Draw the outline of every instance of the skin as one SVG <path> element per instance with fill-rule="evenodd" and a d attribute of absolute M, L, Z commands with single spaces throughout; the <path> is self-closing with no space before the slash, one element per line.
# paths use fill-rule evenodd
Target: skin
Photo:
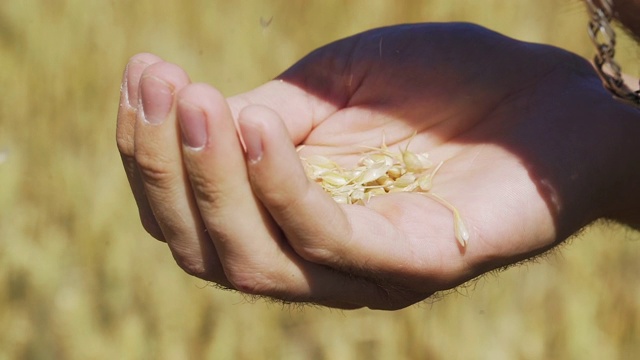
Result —
<path fill-rule="evenodd" d="M 597 219 L 609 219 L 634 226 L 640 224 L 639 154 L 634 143 L 640 136 L 640 110 L 614 100 L 604 88 L 588 61 L 554 47 L 519 42 L 477 26 L 466 24 L 418 24 L 377 29 L 332 43 L 309 54 L 272 82 L 229 99 L 207 84 L 191 84 L 184 70 L 151 54 L 134 55 L 125 71 L 118 121 L 117 142 L 145 229 L 156 238 L 166 241 L 178 264 L 190 274 L 245 293 L 294 302 L 309 302 L 337 308 L 399 309 L 423 300 L 438 291 L 449 289 L 492 270 L 541 254 Z M 409 150 L 429 153 L 433 161 L 445 161 L 434 181 L 433 191 L 458 208 L 471 234 L 467 247 L 461 247 L 455 238 L 451 211 L 421 194 L 392 194 L 373 198 L 366 206 L 336 204 L 318 185 L 307 180 L 294 147 L 305 144 L 301 155 L 322 154 L 346 166 L 354 166 L 364 146 L 380 146 L 383 133 L 390 149 L 403 149 L 416 131 Z"/>

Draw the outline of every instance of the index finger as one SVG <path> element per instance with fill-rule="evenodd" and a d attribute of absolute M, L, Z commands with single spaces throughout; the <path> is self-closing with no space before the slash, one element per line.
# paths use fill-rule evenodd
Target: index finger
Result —
<path fill-rule="evenodd" d="M 355 72 L 350 69 L 350 61 L 352 53 L 351 41 L 341 41 L 318 49 L 306 56 L 288 69 L 274 80 L 268 82 L 250 91 L 228 98 L 229 106 L 235 119 L 241 110 L 249 105 L 262 105 L 276 112 L 282 120 L 294 144 L 298 145 L 306 138 L 310 131 L 339 110 L 347 107 L 353 94 L 358 87 L 360 72 Z"/>

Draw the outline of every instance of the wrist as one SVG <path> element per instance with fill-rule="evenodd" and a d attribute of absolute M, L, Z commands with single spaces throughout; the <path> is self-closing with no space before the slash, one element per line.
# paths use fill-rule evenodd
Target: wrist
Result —
<path fill-rule="evenodd" d="M 625 224 L 640 230 L 640 109 L 626 104 L 617 103 L 610 108 L 610 115 L 604 120 L 610 123 L 610 129 L 607 134 L 609 138 L 605 143 L 609 148 L 609 166 L 605 175 L 606 181 L 605 195 L 608 200 L 603 210 L 605 210 L 601 217 Z"/>
<path fill-rule="evenodd" d="M 605 219 L 625 224 L 640 229 L 640 144 L 640 109 L 614 99 L 610 93 L 602 87 L 599 79 L 592 77 L 580 79 L 581 85 L 573 87 L 571 101 L 566 102 L 564 116 L 556 120 L 556 124 L 561 130 L 562 138 L 550 143 L 546 142 L 550 147 L 548 160 L 552 167 L 550 183 L 555 184 L 559 201 L 556 223 L 556 231 L 557 240 L 561 241 L 585 226 L 599 219 Z"/>

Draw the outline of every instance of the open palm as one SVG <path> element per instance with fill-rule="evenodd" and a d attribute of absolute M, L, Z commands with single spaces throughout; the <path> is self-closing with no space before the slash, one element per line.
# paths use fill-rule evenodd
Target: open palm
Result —
<path fill-rule="evenodd" d="M 519 42 L 470 24 L 419 24 L 376 29 L 315 50 L 275 80 L 249 92 L 227 99 L 207 84 L 191 84 L 182 70 L 146 53 L 133 59 L 126 74 L 118 127 L 119 148 L 146 228 L 155 236 L 167 241 L 178 263 L 189 273 L 247 293 L 345 308 L 362 307 L 393 309 L 419 302 L 436 291 L 451 288 L 492 269 L 511 264 L 547 250 L 602 214 L 585 211 L 600 207 L 599 188 L 583 186 L 579 180 L 594 175 L 581 159 L 592 151 L 584 140 L 597 139 L 600 124 L 581 121 L 592 110 L 569 105 L 585 100 L 610 101 L 587 62 L 556 48 Z M 379 147 L 384 136 L 388 148 L 427 152 L 432 159 L 445 162 L 435 178 L 432 191 L 458 208 L 470 233 L 466 248 L 456 242 L 451 211 L 432 199 L 416 193 L 396 193 L 372 198 L 365 206 L 336 204 L 320 187 L 307 179 L 297 156 L 324 155 L 347 167 L 354 166 L 364 147 Z M 163 105 L 166 113 L 162 122 L 149 121 Z M 165 105 L 161 94 L 173 94 Z M 304 145 L 299 154 L 294 147 Z"/>

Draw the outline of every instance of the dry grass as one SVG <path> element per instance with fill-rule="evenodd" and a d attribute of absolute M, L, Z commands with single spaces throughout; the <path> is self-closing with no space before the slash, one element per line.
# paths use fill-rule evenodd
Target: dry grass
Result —
<path fill-rule="evenodd" d="M 25 0 L 0 2 L 0 155 L 5 160 L 0 167 L 0 359 L 360 359 L 481 358 L 488 359 L 595 358 L 632 358 L 640 352 L 640 245 L 637 234 L 602 227 L 590 231 L 556 255 L 482 279 L 440 301 L 392 313 L 366 311 L 339 312 L 313 308 L 300 310 L 262 303 L 248 303 L 240 295 L 216 290 L 178 270 L 163 244 L 152 241 L 141 229 L 115 147 L 114 132 L 120 75 L 128 56 L 146 50 L 185 66 L 195 80 L 211 82 L 230 95 L 268 80 L 308 51 L 328 41 L 372 27 L 403 22 L 467 20 L 479 23 L 517 38 L 554 44 L 586 56 L 592 53 L 585 33 L 583 9 L 578 1 L 464 1 L 460 0 L 408 1 L 396 6 L 390 1 L 165 1 L 160 5 L 154 1 Z M 639 74 L 637 50 L 626 40 L 620 53 L 625 70 Z M 274 16 L 270 25 L 264 29 L 259 21 Z"/>

